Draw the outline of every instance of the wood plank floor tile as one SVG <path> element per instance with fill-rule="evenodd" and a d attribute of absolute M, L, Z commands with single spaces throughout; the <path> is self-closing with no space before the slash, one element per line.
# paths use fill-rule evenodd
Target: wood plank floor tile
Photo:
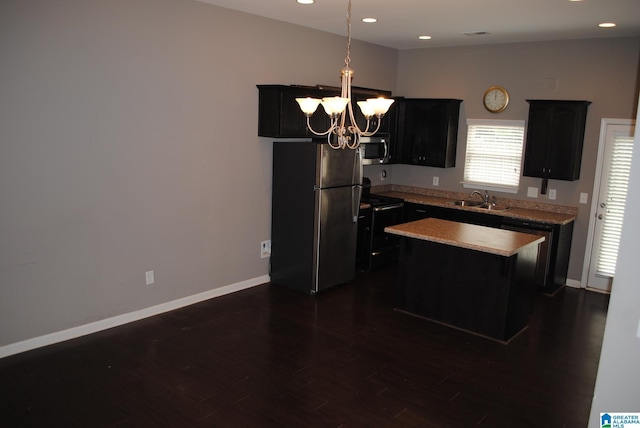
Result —
<path fill-rule="evenodd" d="M 269 283 L 112 329 L 0 360 L 0 413 L 2 426 L 207 427 L 426 427 L 443 428 L 472 427 L 585 427 L 589 416 L 609 296 L 566 287 L 553 297 L 537 295 L 528 329 L 506 345 L 394 310 L 397 272 L 393 269 L 359 274 L 353 283 L 311 296 Z"/>

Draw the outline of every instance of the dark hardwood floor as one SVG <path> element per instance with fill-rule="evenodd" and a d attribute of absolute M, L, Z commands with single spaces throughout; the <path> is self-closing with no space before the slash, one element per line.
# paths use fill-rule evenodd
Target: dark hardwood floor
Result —
<path fill-rule="evenodd" d="M 391 269 L 371 274 L 359 274 L 355 283 L 310 296 L 275 285 L 260 286 L 120 327 L 0 360 L 0 425 L 13 427 L 34 426 L 97 427 L 103 426 L 326 427 L 472 427 L 586 427 L 595 383 L 609 296 L 564 287 L 555 297 L 537 296 L 529 328 L 506 345 L 402 313 L 394 310 L 396 272 Z"/>

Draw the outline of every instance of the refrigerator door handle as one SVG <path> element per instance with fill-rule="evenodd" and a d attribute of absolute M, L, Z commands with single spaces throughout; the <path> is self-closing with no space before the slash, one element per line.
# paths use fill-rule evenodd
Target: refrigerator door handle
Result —
<path fill-rule="evenodd" d="M 362 157 L 361 147 L 359 147 L 354 150 L 355 151 L 353 171 L 353 183 L 358 185 L 362 185 L 363 170 Z"/>
<path fill-rule="evenodd" d="M 361 146 L 355 149 L 354 157 L 353 174 L 353 180 L 354 186 L 352 186 L 352 214 L 353 222 L 357 224 L 359 213 L 360 204 L 362 189 L 362 184 L 363 170 Z"/>
<path fill-rule="evenodd" d="M 361 200 L 362 186 L 360 185 L 353 185 L 352 188 L 352 215 L 353 223 L 357 223 L 359 215 L 360 201 Z"/>

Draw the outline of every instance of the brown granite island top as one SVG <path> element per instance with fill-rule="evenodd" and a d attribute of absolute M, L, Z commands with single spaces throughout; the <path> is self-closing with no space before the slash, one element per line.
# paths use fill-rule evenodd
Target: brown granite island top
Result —
<path fill-rule="evenodd" d="M 385 232 L 401 236 L 439 243 L 488 253 L 506 257 L 510 257 L 525 247 L 542 243 L 545 238 L 541 236 L 494 228 L 433 218 L 428 218 L 407 223 L 386 227 Z"/>

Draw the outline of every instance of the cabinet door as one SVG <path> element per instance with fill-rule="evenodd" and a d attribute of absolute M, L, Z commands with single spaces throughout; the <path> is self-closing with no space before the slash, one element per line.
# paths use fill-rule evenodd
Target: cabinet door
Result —
<path fill-rule="evenodd" d="M 414 99 L 403 99 L 399 113 L 400 117 L 398 133 L 398 139 L 404 148 L 403 163 L 437 167 L 451 167 L 455 166 L 459 111 L 460 100 Z"/>
<path fill-rule="evenodd" d="M 433 216 L 433 211 L 430 206 L 420 204 L 410 203 L 405 202 L 404 207 L 404 221 L 407 222 L 428 218 Z"/>
<path fill-rule="evenodd" d="M 367 122 L 358 105 L 357 104 L 358 101 L 365 101 L 370 98 L 384 97 L 388 99 L 391 95 L 391 92 L 387 91 L 383 91 L 364 88 L 352 88 L 352 106 L 357 125 L 363 132 L 366 128 Z M 380 127 L 377 132 L 380 134 L 389 134 L 390 121 L 389 120 L 389 113 L 388 113 L 380 119 L 376 117 L 371 118 L 368 131 L 372 131 L 375 130 L 380 120 Z"/>
<path fill-rule="evenodd" d="M 311 87 L 286 86 L 282 85 L 258 85 L 259 91 L 259 104 L 258 135 L 263 137 L 300 138 L 316 137 L 307 127 L 307 120 L 295 99 L 307 97 L 318 98 L 334 95 L 325 91 Z M 330 120 L 320 105 L 309 121 L 312 127 L 319 132 L 325 131 L 330 126 Z"/>
<path fill-rule="evenodd" d="M 305 137 L 316 137 L 307 127 L 306 119 L 295 98 L 302 98 L 306 97 L 319 98 L 330 96 L 322 91 L 314 90 L 303 90 L 295 88 L 285 90 L 281 92 L 280 105 L 280 115 L 279 120 L 280 128 L 278 137 L 292 137 L 296 138 Z M 318 108 L 311 117 L 310 121 L 312 128 L 318 132 L 324 132 L 330 125 L 330 119 L 326 114 L 322 106 L 318 106 Z"/>
<path fill-rule="evenodd" d="M 502 217 L 498 215 L 487 214 L 480 212 L 461 209 L 410 203 L 405 202 L 405 211 L 404 209 L 405 222 L 413 221 L 431 217 L 452 221 L 479 225 L 489 227 L 499 228 L 501 225 Z"/>
<path fill-rule="evenodd" d="M 554 107 L 551 129 L 551 134 L 549 139 L 547 161 L 547 168 L 548 178 L 564 180 L 578 180 L 580 173 L 581 161 L 586 113 L 586 106 L 578 104 L 566 104 L 560 103 Z"/>
<path fill-rule="evenodd" d="M 530 104 L 523 175 L 527 176 L 565 180 L 575 180 L 579 179 L 587 108 L 590 102 L 586 101 L 540 100 L 527 100 Z"/>
<path fill-rule="evenodd" d="M 527 128 L 527 134 L 523 172 L 523 176 L 538 177 L 542 178 L 546 176 L 547 159 L 547 147 L 551 132 L 552 114 L 552 110 L 548 105 L 530 104 Z"/>
<path fill-rule="evenodd" d="M 387 121 L 387 127 L 389 134 L 388 160 L 390 164 L 394 164 L 403 163 L 403 145 L 399 135 L 400 123 L 400 117 L 399 113 L 401 108 L 402 98 L 394 98 L 394 102 L 391 106 L 388 112 L 383 119 Z"/>

